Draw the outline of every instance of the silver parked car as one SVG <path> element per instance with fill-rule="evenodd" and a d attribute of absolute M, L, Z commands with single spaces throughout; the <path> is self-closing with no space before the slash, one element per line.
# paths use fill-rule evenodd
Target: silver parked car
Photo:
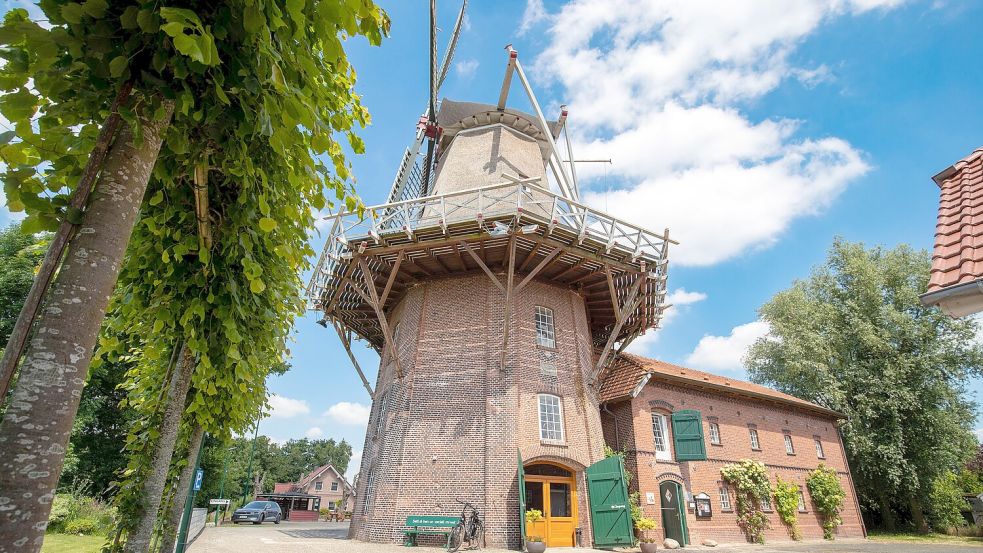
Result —
<path fill-rule="evenodd" d="M 271 521 L 275 524 L 279 524 L 281 520 L 282 514 L 280 506 L 276 503 L 271 501 L 253 501 L 234 512 L 232 516 L 232 522 L 236 524 L 243 522 L 251 522 L 254 524 L 261 524 L 267 521 Z"/>

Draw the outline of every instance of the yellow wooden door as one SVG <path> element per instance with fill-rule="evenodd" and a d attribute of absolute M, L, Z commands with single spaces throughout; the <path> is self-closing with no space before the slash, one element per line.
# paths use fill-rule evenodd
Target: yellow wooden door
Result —
<path fill-rule="evenodd" d="M 536 509 L 542 511 L 545 520 L 526 524 L 526 536 L 542 537 L 548 547 L 569 547 L 575 545 L 575 531 L 577 524 L 577 505 L 575 480 L 571 478 L 544 476 L 527 476 L 525 485 L 527 509 Z"/>

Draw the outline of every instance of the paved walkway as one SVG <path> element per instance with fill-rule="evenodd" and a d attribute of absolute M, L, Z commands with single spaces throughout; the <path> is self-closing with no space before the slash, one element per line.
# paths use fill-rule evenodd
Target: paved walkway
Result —
<path fill-rule="evenodd" d="M 190 553 L 406 553 L 442 553 L 444 548 L 426 548 L 408 549 L 399 544 L 376 544 L 346 540 L 348 523 L 325 522 L 311 523 L 296 523 L 284 522 L 279 525 L 272 524 L 235 526 L 229 523 L 219 528 L 209 525 L 189 549 Z M 839 540 L 834 542 L 805 542 L 774 544 L 762 546 L 746 544 L 723 544 L 717 547 L 688 546 L 680 552 L 711 551 L 718 553 L 972 553 L 983 550 L 983 546 L 973 545 L 878 542 L 859 540 Z M 549 548 L 547 553 L 597 553 L 597 550 L 580 548 Z M 506 553 L 504 549 L 482 549 L 482 553 Z"/>

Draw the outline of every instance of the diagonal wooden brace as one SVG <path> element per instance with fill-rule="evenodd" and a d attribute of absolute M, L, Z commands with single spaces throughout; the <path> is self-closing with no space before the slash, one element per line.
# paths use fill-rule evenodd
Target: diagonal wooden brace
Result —
<path fill-rule="evenodd" d="M 505 292 L 505 288 L 499 280 L 483 261 L 470 247 L 467 243 L 462 241 L 458 243 L 472 258 L 486 274 L 499 289 L 500 291 Z"/>
<path fill-rule="evenodd" d="M 371 274 L 372 274 L 364 257 L 360 257 L 358 261 L 361 271 L 364 280 L 370 296 L 370 304 L 377 316 L 384 339 L 388 348 L 392 353 L 392 357 L 395 365 L 397 375 L 400 379 L 404 376 L 395 342 L 392 336 L 385 313 L 380 302 Z"/>
<path fill-rule="evenodd" d="M 374 397 L 374 392 L 351 349 L 351 342 L 350 338 L 342 329 L 338 322 L 334 319 L 332 319 L 332 325 L 335 329 L 344 346 L 347 353 L 355 369 L 370 397 Z"/>
<path fill-rule="evenodd" d="M 626 321 L 630 315 L 636 308 L 643 298 L 638 296 L 642 284 L 647 277 L 646 273 L 640 273 L 636 279 L 625 301 L 616 312 L 616 322 L 600 355 L 590 378 L 590 382 L 596 382 L 606 364 L 617 337 Z"/>

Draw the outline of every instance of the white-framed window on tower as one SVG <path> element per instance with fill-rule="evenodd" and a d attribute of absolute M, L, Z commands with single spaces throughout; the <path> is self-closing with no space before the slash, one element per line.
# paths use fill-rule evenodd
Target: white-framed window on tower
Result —
<path fill-rule="evenodd" d="M 669 437 L 667 419 L 665 415 L 658 413 L 652 413 L 653 434 L 656 458 L 662 460 L 671 460 L 671 451 L 669 443 Z"/>
<path fill-rule="evenodd" d="M 383 432 L 387 412 L 389 397 L 389 390 L 385 389 L 379 399 L 379 407 L 376 415 L 375 428 L 375 436 L 379 436 Z"/>
<path fill-rule="evenodd" d="M 535 306 L 535 320 L 537 340 L 537 345 L 550 348 L 556 348 L 555 338 L 554 317 L 552 309 L 540 306 Z"/>
<path fill-rule="evenodd" d="M 374 488 L 374 467 L 370 467 L 368 471 L 364 493 L 365 493 L 365 497 L 362 503 L 362 515 L 368 514 L 369 504 L 373 496 Z"/>
<path fill-rule="evenodd" d="M 553 442 L 560 442 L 564 441 L 564 437 L 562 403 L 561 399 L 557 396 L 549 394 L 539 394 L 538 398 L 539 410 L 540 435 L 541 440 Z"/>

